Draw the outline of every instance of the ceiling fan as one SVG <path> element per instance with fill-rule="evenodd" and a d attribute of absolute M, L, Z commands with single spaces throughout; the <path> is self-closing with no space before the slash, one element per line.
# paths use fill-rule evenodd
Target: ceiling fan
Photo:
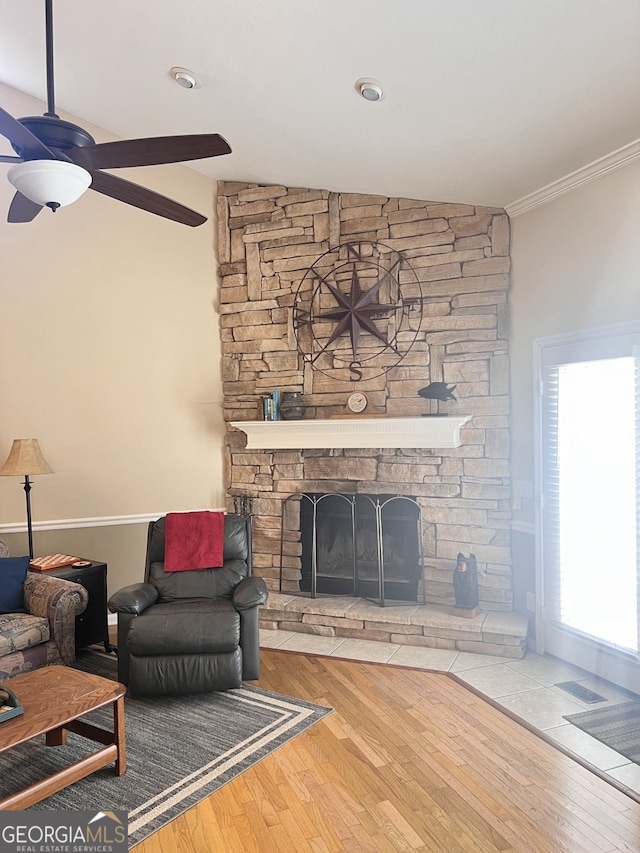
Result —
<path fill-rule="evenodd" d="M 17 191 L 9 207 L 8 221 L 14 223 L 31 222 L 44 206 L 54 210 L 76 200 L 87 188 L 157 215 L 194 227 L 206 222 L 206 217 L 168 198 L 146 188 L 103 171 L 107 169 L 174 163 L 229 154 L 232 150 L 225 139 L 217 134 L 202 134 L 135 139 L 96 144 L 92 136 L 82 128 L 59 118 L 56 113 L 54 96 L 52 0 L 45 0 L 47 110 L 43 116 L 32 116 L 16 119 L 0 107 L 0 134 L 9 140 L 17 156 L 0 156 L 0 162 L 14 164 L 6 175 Z"/>

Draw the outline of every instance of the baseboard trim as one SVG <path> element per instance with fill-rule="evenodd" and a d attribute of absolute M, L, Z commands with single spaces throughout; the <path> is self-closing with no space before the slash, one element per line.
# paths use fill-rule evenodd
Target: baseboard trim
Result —
<path fill-rule="evenodd" d="M 130 515 L 83 518 L 67 519 L 57 519 L 33 522 L 32 527 L 34 532 L 42 531 L 63 530 L 117 526 L 135 524 L 146 524 L 159 518 L 171 510 L 163 510 L 159 512 Z M 26 529 L 25 521 L 16 523 L 0 524 L 0 534 L 19 533 L 24 533 Z M 209 510 L 225 512 L 225 508 L 205 508 Z"/>

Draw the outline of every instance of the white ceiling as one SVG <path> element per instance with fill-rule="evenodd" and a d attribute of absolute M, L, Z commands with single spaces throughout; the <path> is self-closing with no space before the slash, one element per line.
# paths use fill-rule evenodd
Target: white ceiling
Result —
<path fill-rule="evenodd" d="M 54 0 L 56 106 L 123 138 L 217 131 L 229 141 L 233 154 L 192 164 L 210 177 L 435 200 L 504 206 L 640 137 L 640 0 L 236 0 Z M 0 82 L 31 95 L 45 99 L 44 0 L 0 0 Z M 365 102 L 355 91 L 355 80 L 367 76 L 382 82 L 385 97 L 378 103 Z M 200 79 L 201 87 L 190 91 L 180 88 L 168 74 L 173 65 L 189 67 Z"/>

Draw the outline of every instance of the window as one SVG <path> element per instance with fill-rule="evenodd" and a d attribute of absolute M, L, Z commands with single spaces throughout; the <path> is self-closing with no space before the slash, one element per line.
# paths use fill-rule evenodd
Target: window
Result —
<path fill-rule="evenodd" d="M 614 681 L 609 666 L 615 656 L 634 667 L 638 660 L 639 605 L 638 526 L 638 370 L 640 346 L 640 326 L 626 325 L 537 341 L 541 397 L 539 425 L 541 507 L 539 579 L 542 585 L 544 605 L 542 623 L 544 649 Z"/>

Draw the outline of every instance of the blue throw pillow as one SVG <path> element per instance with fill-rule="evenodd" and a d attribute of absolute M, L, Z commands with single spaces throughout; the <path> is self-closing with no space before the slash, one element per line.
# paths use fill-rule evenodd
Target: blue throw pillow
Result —
<path fill-rule="evenodd" d="M 23 557 L 12 557 L 0 558 L 0 613 L 23 613 L 27 612 L 24 606 L 23 593 L 23 586 L 30 560 L 28 556 Z"/>

